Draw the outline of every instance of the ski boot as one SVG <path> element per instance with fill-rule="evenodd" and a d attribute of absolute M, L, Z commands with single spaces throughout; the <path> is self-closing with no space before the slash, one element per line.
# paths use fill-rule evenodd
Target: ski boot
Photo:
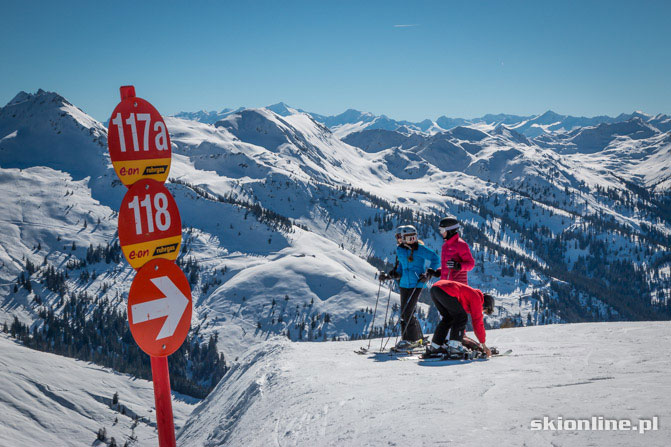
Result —
<path fill-rule="evenodd" d="M 396 346 L 390 348 L 390 352 L 400 354 L 411 354 L 418 349 L 422 347 L 418 340 L 414 342 L 406 340 L 401 340 Z"/>
<path fill-rule="evenodd" d="M 474 358 L 474 352 L 464 346 L 460 341 L 456 340 L 449 340 L 447 344 L 447 351 L 445 355 L 445 359 L 469 359 Z"/>
<path fill-rule="evenodd" d="M 447 355 L 448 351 L 446 345 L 438 345 L 434 343 L 430 343 L 426 348 L 425 352 L 419 356 L 423 359 L 439 357 Z"/>
<path fill-rule="evenodd" d="M 413 342 L 408 340 L 400 340 L 392 349 L 396 351 L 404 351 L 412 349 L 418 346 L 417 342 Z"/>
<path fill-rule="evenodd" d="M 395 346 L 391 348 L 391 352 L 399 352 L 410 353 L 417 350 L 430 344 L 429 338 L 423 338 L 415 341 L 403 340 L 399 341 Z"/>

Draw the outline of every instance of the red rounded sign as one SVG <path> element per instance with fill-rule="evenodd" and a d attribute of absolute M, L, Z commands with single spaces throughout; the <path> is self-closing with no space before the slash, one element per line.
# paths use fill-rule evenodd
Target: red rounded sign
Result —
<path fill-rule="evenodd" d="M 181 270 L 174 262 L 163 259 L 156 259 L 149 262 L 139 270 L 131 285 L 128 300 L 127 313 L 131 332 L 137 344 L 143 351 L 151 356 L 158 357 L 168 356 L 173 353 L 181 346 L 187 335 L 190 327 L 192 312 L 192 300 L 190 287 L 187 278 Z"/>
<path fill-rule="evenodd" d="M 109 121 L 108 130 L 108 148 L 115 171 L 123 184 L 129 187 L 139 180 L 149 178 L 162 182 L 167 179 L 171 161 L 171 145 L 168 130 L 163 119 L 159 113 L 148 101 L 135 96 L 134 86 L 125 86 L 120 88 L 122 100 L 115 108 Z"/>
<path fill-rule="evenodd" d="M 133 268 L 138 269 L 152 259 L 160 258 L 175 260 L 178 256 L 182 238 L 181 219 L 175 200 L 163 184 L 153 180 L 145 179 L 137 182 L 128 190 L 122 202 L 118 218 L 118 232 L 120 244 L 125 257 Z"/>

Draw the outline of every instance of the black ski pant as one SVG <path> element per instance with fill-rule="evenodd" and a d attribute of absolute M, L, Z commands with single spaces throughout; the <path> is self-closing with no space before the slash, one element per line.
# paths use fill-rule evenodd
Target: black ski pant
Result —
<path fill-rule="evenodd" d="M 439 287 L 433 286 L 431 289 L 431 297 L 438 311 L 442 317 L 435 330 L 432 342 L 440 345 L 444 344 L 449 330 L 451 340 L 463 341 L 465 331 L 468 320 L 468 315 L 456 297 L 449 295 Z"/>
<path fill-rule="evenodd" d="M 415 341 L 422 339 L 423 335 L 419 322 L 414 314 L 417 303 L 422 290 L 422 288 L 406 288 L 400 287 L 401 313 L 401 322 L 402 340 Z"/>

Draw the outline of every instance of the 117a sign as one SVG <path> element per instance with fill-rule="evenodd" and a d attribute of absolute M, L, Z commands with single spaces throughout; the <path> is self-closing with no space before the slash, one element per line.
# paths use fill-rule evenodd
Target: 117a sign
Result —
<path fill-rule="evenodd" d="M 149 178 L 163 183 L 168 177 L 171 161 L 171 146 L 169 134 L 165 122 L 157 110 L 146 100 L 136 97 L 133 86 L 126 86 L 121 88 L 122 99 L 113 112 L 109 123 L 108 140 L 109 153 L 115 170 L 122 183 L 129 187 L 139 180 Z"/>

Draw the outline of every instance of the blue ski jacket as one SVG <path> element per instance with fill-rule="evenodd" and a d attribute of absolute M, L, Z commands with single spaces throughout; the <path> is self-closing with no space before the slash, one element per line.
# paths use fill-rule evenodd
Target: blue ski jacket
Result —
<path fill-rule="evenodd" d="M 402 274 L 398 285 L 403 288 L 425 288 L 426 282 L 419 282 L 420 275 L 425 272 L 427 268 L 440 269 L 440 259 L 434 251 L 428 248 L 422 243 L 418 243 L 415 249 L 408 248 L 402 244 L 397 247 L 398 272 Z"/>

